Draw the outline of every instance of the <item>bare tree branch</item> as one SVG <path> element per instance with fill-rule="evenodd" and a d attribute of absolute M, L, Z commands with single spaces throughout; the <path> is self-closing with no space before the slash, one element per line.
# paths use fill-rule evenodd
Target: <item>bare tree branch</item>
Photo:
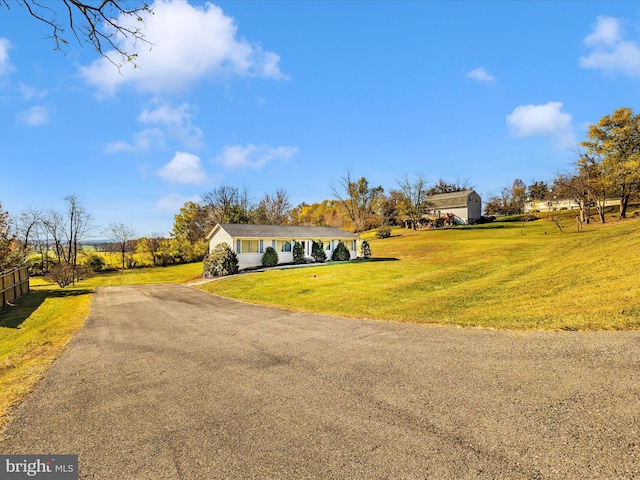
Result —
<path fill-rule="evenodd" d="M 129 8 L 124 8 L 118 0 L 62 0 L 68 15 L 66 22 L 60 21 L 57 17 L 58 12 L 52 7 L 53 3 L 41 0 L 0 0 L 0 4 L 10 10 L 12 5 L 17 5 L 25 9 L 34 18 L 51 28 L 52 33 L 48 38 L 52 39 L 56 50 L 60 50 L 70 42 L 63 36 L 67 27 L 80 44 L 86 43 L 94 47 L 100 56 L 105 58 L 117 67 L 121 68 L 124 62 L 132 62 L 136 68 L 137 52 L 123 50 L 118 40 L 122 38 L 134 38 L 134 46 L 139 41 L 146 45 L 151 46 L 150 42 L 146 39 L 142 29 L 144 22 L 144 16 L 153 13 L 148 4 L 142 0 L 136 0 L 136 6 Z M 116 52 L 120 57 L 120 61 L 109 56 L 112 51 Z M 130 18 L 135 20 L 134 26 L 130 26 L 127 21 Z"/>

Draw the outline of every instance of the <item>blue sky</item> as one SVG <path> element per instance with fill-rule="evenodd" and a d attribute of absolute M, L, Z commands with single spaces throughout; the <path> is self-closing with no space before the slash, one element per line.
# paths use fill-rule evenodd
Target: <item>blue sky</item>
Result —
<path fill-rule="evenodd" d="M 318 202 L 331 197 L 329 185 L 348 171 L 390 191 L 405 174 L 421 173 L 431 180 L 466 178 L 485 199 L 518 178 L 528 182 L 551 179 L 555 172 L 570 169 L 578 142 L 584 139 L 588 124 L 624 105 L 635 109 L 640 87 L 640 4 L 632 2 L 349 1 L 234 1 L 214 2 L 156 2 L 145 28 L 153 49 L 140 48 L 137 69 L 116 69 L 67 34 L 69 44 L 62 52 L 54 51 L 49 29 L 16 6 L 0 9 L 0 200 L 13 215 L 28 207 L 62 208 L 65 195 L 76 194 L 94 218 L 96 237 L 109 222 L 131 223 L 140 235 L 169 232 L 180 205 L 219 185 L 245 186 L 256 199 L 284 187 L 293 204 Z"/>

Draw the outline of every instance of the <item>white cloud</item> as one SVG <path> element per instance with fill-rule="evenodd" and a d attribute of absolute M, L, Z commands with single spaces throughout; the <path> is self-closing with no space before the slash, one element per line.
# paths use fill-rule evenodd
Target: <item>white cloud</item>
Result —
<path fill-rule="evenodd" d="M 143 28 L 146 40 L 150 42 L 151 46 L 136 42 L 131 38 L 118 38 L 118 46 L 128 52 L 136 52 L 138 56 L 135 61 L 137 68 L 129 61 L 119 70 L 103 57 L 80 69 L 81 75 L 88 83 L 97 87 L 101 94 L 112 96 L 121 85 L 130 84 L 140 91 L 157 93 L 179 91 L 202 79 L 219 77 L 231 74 L 246 76 L 258 76 L 279 79 L 287 78 L 278 68 L 279 56 L 272 52 L 264 52 L 260 46 L 237 37 L 237 28 L 232 17 L 226 16 L 220 8 L 208 2 L 201 6 L 192 6 L 188 2 L 179 0 L 156 0 L 152 6 L 153 14 L 145 16 Z M 135 28 L 141 25 L 127 17 L 116 20 L 126 25 L 135 22 Z M 109 57 L 118 60 L 117 52 L 109 52 Z"/>
<path fill-rule="evenodd" d="M 481 82 L 486 83 L 490 83 L 495 81 L 495 77 L 488 72 L 484 67 L 479 67 L 467 73 L 467 78 L 469 78 Z"/>
<path fill-rule="evenodd" d="M 0 75 L 11 73 L 14 69 L 14 68 L 9 59 L 9 50 L 11 47 L 11 43 L 8 39 L 4 38 L 0 38 Z"/>
<path fill-rule="evenodd" d="M 190 148 L 197 148 L 201 146 L 204 135 L 201 129 L 192 125 L 190 111 L 190 107 L 186 102 L 175 108 L 171 108 L 169 105 L 163 104 L 152 110 L 145 109 L 138 117 L 139 122 L 146 124 L 159 124 L 163 126 L 168 133 L 169 137 L 179 141 L 186 146 Z"/>
<path fill-rule="evenodd" d="M 38 100 L 42 99 L 48 95 L 48 91 L 44 90 L 40 91 L 34 88 L 28 86 L 21 82 L 19 82 L 18 87 L 23 99 L 27 101 Z"/>
<path fill-rule="evenodd" d="M 640 47 L 637 43 L 624 40 L 620 21 L 616 18 L 605 16 L 600 16 L 592 32 L 584 38 L 584 43 L 593 50 L 589 55 L 580 58 L 580 66 L 584 68 L 592 68 L 611 73 L 619 72 L 634 77 L 640 77 Z"/>
<path fill-rule="evenodd" d="M 198 203 L 201 200 L 199 196 L 186 197 L 174 192 L 158 199 L 156 207 L 162 211 L 175 212 L 179 211 L 181 207 L 183 207 L 186 202 L 190 201 Z"/>
<path fill-rule="evenodd" d="M 139 151 L 145 151 L 151 149 L 154 145 L 163 146 L 166 138 L 178 141 L 185 147 L 193 149 L 200 148 L 204 137 L 202 130 L 192 124 L 189 104 L 184 103 L 174 109 L 164 102 L 150 109 L 144 109 L 137 118 L 139 122 L 148 125 L 158 125 L 158 127 L 148 128 L 135 134 L 132 142 L 127 142 L 120 140 L 109 143 L 106 148 L 106 153 L 113 153 Z"/>
<path fill-rule="evenodd" d="M 616 44 L 621 40 L 621 36 L 620 32 L 621 28 L 619 20 L 615 18 L 606 16 L 599 16 L 593 31 L 584 39 L 584 43 L 589 46 L 609 45 L 611 46 Z"/>
<path fill-rule="evenodd" d="M 298 152 L 298 148 L 289 146 L 272 147 L 267 145 L 261 145 L 257 146 L 249 144 L 244 146 L 237 145 L 224 147 L 222 153 L 214 160 L 218 163 L 227 168 L 242 168 L 246 167 L 253 168 L 261 168 L 271 161 L 276 160 L 286 161 Z"/>
<path fill-rule="evenodd" d="M 170 162 L 162 168 L 158 170 L 157 174 L 164 179 L 173 183 L 180 183 L 200 185 L 205 183 L 209 180 L 207 174 L 202 167 L 201 161 L 198 156 L 188 153 L 178 151 Z"/>
<path fill-rule="evenodd" d="M 18 121 L 22 124 L 30 127 L 39 126 L 44 124 L 48 122 L 48 114 L 47 110 L 43 107 L 39 106 L 34 106 L 28 110 L 18 114 Z"/>
<path fill-rule="evenodd" d="M 155 144 L 162 144 L 164 140 L 164 135 L 161 130 L 155 128 L 144 130 L 135 134 L 132 143 L 128 143 L 120 140 L 108 143 L 105 150 L 106 153 L 135 152 L 133 151 L 147 151 Z"/>
<path fill-rule="evenodd" d="M 512 136 L 517 137 L 522 137 L 541 136 L 551 138 L 555 141 L 557 146 L 562 147 L 570 146 L 575 144 L 575 138 L 571 126 L 572 116 L 561 111 L 563 104 L 560 102 L 548 102 L 547 104 L 541 105 L 522 105 L 515 108 L 511 114 L 506 117 L 507 125 Z"/>

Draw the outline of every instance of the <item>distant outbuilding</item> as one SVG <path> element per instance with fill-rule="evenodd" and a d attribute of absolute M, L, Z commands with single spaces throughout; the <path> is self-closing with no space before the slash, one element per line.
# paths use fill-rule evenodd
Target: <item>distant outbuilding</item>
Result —
<path fill-rule="evenodd" d="M 434 195 L 428 197 L 427 202 L 427 210 L 421 217 L 418 227 L 433 226 L 452 225 L 473 224 L 479 222 L 482 217 L 482 206 L 481 197 L 473 189 L 461 191 Z M 406 228 L 410 228 L 413 226 L 409 218 L 404 218 Z"/>
<path fill-rule="evenodd" d="M 467 224 L 473 224 L 479 222 L 482 216 L 482 207 L 481 198 L 478 193 L 473 190 L 465 190 L 463 191 L 433 195 L 428 198 L 429 210 L 429 215 L 455 215 L 456 223 Z"/>

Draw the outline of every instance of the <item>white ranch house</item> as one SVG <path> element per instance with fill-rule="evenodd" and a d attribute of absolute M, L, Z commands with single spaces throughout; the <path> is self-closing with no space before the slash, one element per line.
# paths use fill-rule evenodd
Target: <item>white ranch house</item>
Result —
<path fill-rule="evenodd" d="M 357 258 L 357 235 L 345 231 L 337 227 L 299 226 L 236 224 L 226 224 L 218 223 L 206 237 L 209 242 L 209 253 L 219 244 L 226 243 L 237 255 L 240 269 L 262 266 L 262 257 L 266 248 L 270 246 L 274 248 L 278 254 L 279 264 L 293 263 L 293 242 L 301 242 L 305 250 L 305 256 L 311 258 L 312 241 L 322 241 L 328 260 L 339 242 L 343 242 L 350 252 L 352 260 Z"/>

